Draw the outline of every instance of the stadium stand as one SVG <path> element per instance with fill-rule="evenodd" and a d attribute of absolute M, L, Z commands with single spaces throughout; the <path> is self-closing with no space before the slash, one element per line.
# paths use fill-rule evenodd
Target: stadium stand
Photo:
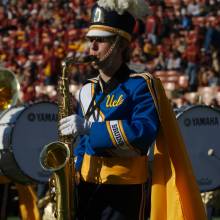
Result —
<path fill-rule="evenodd" d="M 191 103 L 193 94 L 197 93 L 210 104 L 214 98 L 218 107 L 220 104 L 219 100 L 220 84 L 219 43 L 220 37 L 220 0 L 159 0 L 150 2 L 152 14 L 146 18 L 145 22 L 138 21 L 135 30 L 135 35 L 131 45 L 132 50 L 131 57 L 131 66 L 138 70 L 151 72 L 162 80 L 165 88 L 168 92 L 171 100 L 184 99 Z M 8 68 L 16 74 L 22 87 L 20 96 L 23 102 L 30 102 L 42 99 L 55 100 L 56 96 L 57 76 L 60 70 L 60 61 L 67 56 L 83 56 L 87 54 L 88 44 L 84 38 L 89 21 L 89 12 L 94 0 L 62 0 L 58 1 L 50 0 L 42 0 L 38 1 L 32 0 L 9 1 L 5 0 L 0 5 L 0 65 Z M 94 71 L 88 66 L 80 66 L 74 69 L 70 77 L 70 91 L 74 96 L 87 77 L 94 76 Z M 215 93 L 207 91 L 206 87 L 211 87 L 215 84 Z M 214 75 L 209 73 L 214 71 Z"/>

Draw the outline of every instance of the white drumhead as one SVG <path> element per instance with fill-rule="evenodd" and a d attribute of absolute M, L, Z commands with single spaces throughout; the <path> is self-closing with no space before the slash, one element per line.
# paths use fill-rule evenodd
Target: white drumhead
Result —
<path fill-rule="evenodd" d="M 28 106 L 24 109 L 17 119 L 12 134 L 12 139 L 11 143 L 14 156 L 15 159 L 20 168 L 26 175 L 39 182 L 47 182 L 49 178 L 50 173 L 43 170 L 40 164 L 39 160 L 41 151 L 44 146 L 49 143 L 58 140 L 58 131 L 57 118 L 58 108 L 56 104 L 48 102 L 38 102 L 40 103 L 35 103 Z"/>
<path fill-rule="evenodd" d="M 209 191 L 219 187 L 220 185 L 220 177 L 219 173 L 220 167 L 220 111 L 207 106 L 198 105 L 198 106 L 189 107 L 181 112 L 177 114 L 177 119 L 185 142 L 189 156 L 191 160 L 196 178 L 199 185 L 201 191 Z M 211 151 L 214 154 L 209 155 Z"/>
<path fill-rule="evenodd" d="M 10 148 L 10 141 L 11 131 L 13 128 L 17 119 L 17 118 L 21 112 L 25 109 L 25 106 L 21 106 L 17 107 L 11 107 L 11 108 L 6 110 L 2 112 L 1 111 L 0 120 L 0 150 L 6 149 Z M 1 158 L 1 153 L 0 156 Z"/>

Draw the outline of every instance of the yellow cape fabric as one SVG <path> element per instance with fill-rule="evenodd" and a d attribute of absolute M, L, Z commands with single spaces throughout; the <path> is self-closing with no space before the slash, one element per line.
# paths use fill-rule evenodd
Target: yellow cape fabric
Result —
<path fill-rule="evenodd" d="M 27 185 L 16 184 L 16 187 L 18 191 L 19 201 L 19 205 L 21 217 L 22 220 L 40 220 L 40 214 L 37 205 L 37 197 L 35 192 L 33 188 L 33 186 Z"/>
<path fill-rule="evenodd" d="M 151 76 L 150 74 L 143 74 L 154 100 L 157 109 L 161 124 L 154 149 L 154 156 L 152 176 L 151 207 L 151 213 L 150 220 L 203 220 L 207 219 L 204 206 L 200 194 L 192 169 L 191 163 L 187 154 L 186 148 L 174 113 L 172 109 L 169 101 L 166 95 L 160 80 Z"/>

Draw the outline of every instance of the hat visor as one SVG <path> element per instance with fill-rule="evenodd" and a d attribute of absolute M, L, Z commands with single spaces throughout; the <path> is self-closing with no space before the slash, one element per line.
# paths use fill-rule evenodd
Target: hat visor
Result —
<path fill-rule="evenodd" d="M 111 32 L 102 30 L 92 29 L 91 31 L 90 29 L 86 35 L 86 37 L 107 37 L 116 35 L 116 34 Z"/>

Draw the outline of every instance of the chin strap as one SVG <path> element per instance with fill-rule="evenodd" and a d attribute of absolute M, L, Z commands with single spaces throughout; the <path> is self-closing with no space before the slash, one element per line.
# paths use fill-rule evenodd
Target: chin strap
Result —
<path fill-rule="evenodd" d="M 119 45 L 120 36 L 118 35 L 117 35 L 113 43 L 109 49 L 103 57 L 102 59 L 101 59 L 97 62 L 96 63 L 98 66 L 101 65 L 105 64 L 105 61 L 110 57 L 113 52 Z"/>

